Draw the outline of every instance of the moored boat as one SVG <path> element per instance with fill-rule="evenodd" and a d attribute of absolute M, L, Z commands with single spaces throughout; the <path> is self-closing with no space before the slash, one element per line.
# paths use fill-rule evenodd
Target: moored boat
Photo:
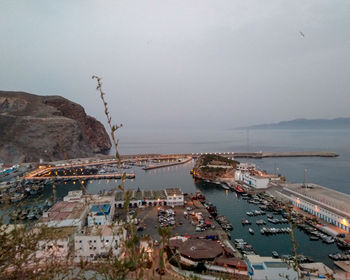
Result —
<path fill-rule="evenodd" d="M 237 184 L 233 189 L 238 193 L 243 194 L 245 193 L 245 191 L 241 185 Z"/>

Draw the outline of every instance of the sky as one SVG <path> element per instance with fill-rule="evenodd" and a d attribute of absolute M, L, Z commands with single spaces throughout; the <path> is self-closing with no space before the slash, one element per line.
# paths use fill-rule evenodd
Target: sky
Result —
<path fill-rule="evenodd" d="M 104 110 L 96 89 L 96 82 L 90 78 L 94 74 L 103 77 L 103 86 L 114 122 L 130 128 L 183 128 L 231 128 L 298 118 L 323 118 L 350 117 L 350 1 L 346 0 L 196 0 L 94 0 L 61 0 L 57 1 L 37 0 L 1 0 L 0 5 L 0 90 L 22 91 L 42 95 L 60 95 L 84 106 L 87 113 L 105 123 Z"/>

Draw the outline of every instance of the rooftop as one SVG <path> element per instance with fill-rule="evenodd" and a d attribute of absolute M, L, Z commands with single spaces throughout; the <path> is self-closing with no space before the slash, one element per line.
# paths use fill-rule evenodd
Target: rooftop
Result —
<path fill-rule="evenodd" d="M 251 264 L 262 264 L 264 263 L 266 267 L 272 268 L 276 268 L 287 267 L 289 266 L 280 259 L 269 257 L 257 255 L 247 255 L 247 257 L 246 257 Z"/>
<path fill-rule="evenodd" d="M 68 227 L 45 227 L 45 229 L 43 231 L 44 236 L 51 240 L 54 239 L 62 239 L 67 238 L 76 233 L 76 227 L 70 226 L 66 226 Z M 33 231 L 41 230 L 40 229 L 40 228 L 34 228 Z"/>
<path fill-rule="evenodd" d="M 310 263 L 300 264 L 300 266 L 301 270 L 324 275 L 327 274 L 333 274 L 333 270 L 331 269 L 323 263 L 319 262 L 315 262 L 317 263 Z"/>
<path fill-rule="evenodd" d="M 346 214 L 350 217 L 350 207 L 349 203 L 350 199 L 350 195 L 343 193 L 330 189 L 314 184 L 309 184 L 305 187 L 301 184 L 288 184 L 284 185 L 286 191 L 290 190 L 300 194 L 312 200 L 336 210 L 344 212 L 343 215 Z"/>
<path fill-rule="evenodd" d="M 101 205 L 93 205 L 90 210 L 90 212 L 95 212 L 96 214 L 96 215 L 100 216 L 105 215 L 109 215 L 111 207 L 111 205 L 109 204 L 103 204 Z"/>
<path fill-rule="evenodd" d="M 121 233 L 122 227 L 118 226 L 110 225 L 95 225 L 91 227 L 85 227 L 79 231 L 78 232 L 76 235 L 79 236 L 109 236 L 116 235 L 120 233 Z"/>
<path fill-rule="evenodd" d="M 43 217 L 41 218 L 41 222 L 60 221 L 67 219 L 79 219 L 81 216 L 86 207 L 84 203 L 78 202 L 74 202 L 60 201 L 53 205 L 53 206 L 48 212 L 44 213 Z"/>
<path fill-rule="evenodd" d="M 183 194 L 181 190 L 178 188 L 168 188 L 164 191 L 166 191 L 167 196 L 174 196 L 174 195 L 178 196 Z"/>
<path fill-rule="evenodd" d="M 139 189 L 135 190 L 129 190 L 130 194 L 130 200 L 151 200 L 162 199 L 162 200 L 167 198 L 166 190 L 142 190 Z M 118 191 L 115 195 L 115 200 L 117 201 L 121 201 L 125 200 L 124 194 L 122 191 Z M 182 194 L 181 190 L 177 189 L 168 189 L 171 190 L 175 191 L 178 193 Z"/>
<path fill-rule="evenodd" d="M 189 239 L 183 242 L 182 243 L 182 244 L 176 241 L 177 245 L 180 245 L 179 250 L 180 254 L 193 260 L 212 259 L 213 259 L 219 256 L 223 253 L 223 250 L 221 246 L 218 242 L 212 240 L 204 239 Z"/>

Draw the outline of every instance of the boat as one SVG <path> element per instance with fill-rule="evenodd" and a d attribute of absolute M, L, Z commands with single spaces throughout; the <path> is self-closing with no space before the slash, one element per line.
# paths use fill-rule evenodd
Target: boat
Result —
<path fill-rule="evenodd" d="M 275 258 L 279 258 L 279 254 L 275 251 L 272 251 L 272 257 Z"/>
<path fill-rule="evenodd" d="M 204 203 L 206 201 L 206 197 L 198 190 L 196 193 L 195 197 L 194 198 L 198 200 L 202 203 Z"/>
<path fill-rule="evenodd" d="M 29 194 L 31 195 L 35 195 L 39 194 L 43 192 L 43 186 L 41 185 L 32 185 L 34 186 L 30 187 Z"/>
<path fill-rule="evenodd" d="M 250 221 L 246 219 L 242 219 L 241 221 L 242 225 L 249 225 L 252 223 Z"/>
<path fill-rule="evenodd" d="M 254 230 L 251 228 L 248 229 L 248 230 L 250 234 L 254 235 Z"/>
<path fill-rule="evenodd" d="M 267 223 L 263 220 L 257 220 L 256 223 L 258 225 L 264 225 Z"/>
<path fill-rule="evenodd" d="M 31 210 L 27 216 L 28 219 L 31 220 L 32 220 L 36 219 L 36 215 L 35 211 Z"/>
<path fill-rule="evenodd" d="M 245 213 L 249 216 L 253 216 L 255 214 L 252 212 L 247 212 Z"/>
<path fill-rule="evenodd" d="M 319 236 L 313 235 L 315 236 L 310 236 L 310 238 L 308 238 L 312 241 L 316 241 L 319 240 Z"/>
<path fill-rule="evenodd" d="M 217 210 L 216 206 L 210 203 L 206 206 L 206 208 L 207 210 L 211 216 L 215 218 L 217 215 Z"/>
<path fill-rule="evenodd" d="M 14 193 L 11 197 L 11 199 L 10 199 L 12 203 L 20 202 L 23 198 L 24 200 L 25 195 L 21 193 Z"/>
<path fill-rule="evenodd" d="M 238 184 L 233 188 L 237 193 L 244 194 L 245 192 L 245 191 L 242 187 L 242 186 Z"/>
<path fill-rule="evenodd" d="M 226 190 L 229 190 L 229 187 L 223 184 L 219 184 Z"/>

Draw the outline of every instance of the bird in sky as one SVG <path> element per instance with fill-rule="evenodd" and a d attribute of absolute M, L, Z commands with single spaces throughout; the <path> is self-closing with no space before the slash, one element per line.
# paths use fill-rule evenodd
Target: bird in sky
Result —
<path fill-rule="evenodd" d="M 305 37 L 305 34 L 301 31 L 299 31 L 300 35 L 303 37 Z"/>

